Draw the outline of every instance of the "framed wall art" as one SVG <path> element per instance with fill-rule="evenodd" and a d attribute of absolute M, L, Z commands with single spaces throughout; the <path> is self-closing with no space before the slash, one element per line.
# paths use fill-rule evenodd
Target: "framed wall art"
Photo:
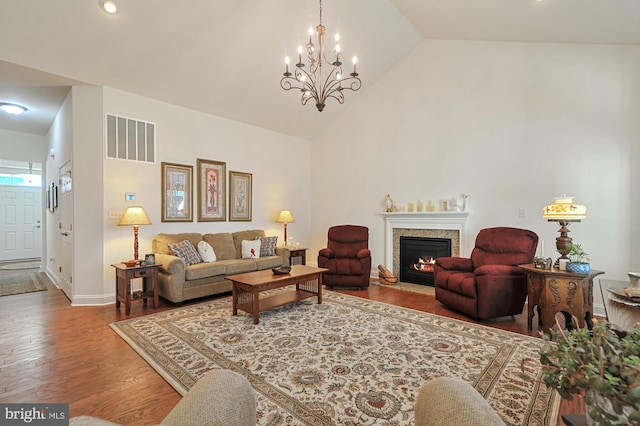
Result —
<path fill-rule="evenodd" d="M 233 171 L 229 171 L 229 221 L 252 221 L 252 175 L 253 174 Z"/>
<path fill-rule="evenodd" d="M 226 163 L 212 160 L 197 159 L 198 202 L 198 222 L 213 221 L 226 221 Z"/>
<path fill-rule="evenodd" d="M 192 196 L 193 170 L 193 166 L 163 162 L 161 164 L 162 179 L 161 184 L 162 191 L 161 196 L 162 209 L 161 222 L 193 222 L 193 213 L 192 209 L 193 203 Z"/>

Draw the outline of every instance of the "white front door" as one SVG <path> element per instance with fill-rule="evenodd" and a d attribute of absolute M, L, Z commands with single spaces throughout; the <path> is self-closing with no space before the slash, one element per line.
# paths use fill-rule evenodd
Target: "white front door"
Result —
<path fill-rule="evenodd" d="M 0 261 L 31 259 L 39 259 L 41 255 L 41 243 L 42 189 L 38 187 L 3 185 L 0 188 Z"/>

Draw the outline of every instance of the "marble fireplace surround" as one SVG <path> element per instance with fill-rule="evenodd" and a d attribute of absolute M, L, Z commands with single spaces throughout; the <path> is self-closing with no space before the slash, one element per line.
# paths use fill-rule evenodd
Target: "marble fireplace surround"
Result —
<path fill-rule="evenodd" d="M 399 249 L 401 236 L 412 236 L 430 238 L 448 238 L 452 240 L 452 256 L 468 256 L 470 249 L 468 242 L 468 228 L 467 223 L 470 212 L 394 212 L 386 213 L 381 213 L 385 220 L 385 266 L 393 271 L 394 275 L 399 275 Z"/>

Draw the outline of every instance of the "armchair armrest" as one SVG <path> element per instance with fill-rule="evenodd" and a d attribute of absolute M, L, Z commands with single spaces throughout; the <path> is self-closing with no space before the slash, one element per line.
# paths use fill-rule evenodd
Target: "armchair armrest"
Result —
<path fill-rule="evenodd" d="M 371 253 L 369 249 L 360 249 L 357 254 L 357 258 L 360 259 L 371 257 Z"/>
<path fill-rule="evenodd" d="M 442 257 L 436 259 L 437 265 L 446 270 L 451 270 L 467 272 L 473 272 L 473 266 L 472 262 L 470 258 L 452 257 Z"/>
<path fill-rule="evenodd" d="M 326 248 L 324 248 L 319 251 L 319 256 L 327 258 L 333 258 L 335 257 L 335 253 L 332 249 Z"/>
<path fill-rule="evenodd" d="M 505 265 L 484 265 L 477 268 L 474 272 L 475 276 L 492 275 L 505 275 L 512 276 L 525 275 L 521 268 L 517 266 Z"/>

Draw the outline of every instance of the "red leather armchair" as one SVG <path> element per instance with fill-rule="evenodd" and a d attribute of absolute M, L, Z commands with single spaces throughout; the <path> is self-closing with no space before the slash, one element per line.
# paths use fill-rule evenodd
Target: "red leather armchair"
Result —
<path fill-rule="evenodd" d="M 526 229 L 503 227 L 483 229 L 479 232 L 470 258 L 450 257 L 437 259 L 434 270 L 435 294 L 438 301 L 471 317 L 482 320 L 504 316 L 516 315 L 522 313 L 527 293 L 527 277 L 517 265 L 521 264 L 532 263 L 538 243 L 538 235 Z"/>
<path fill-rule="evenodd" d="M 332 227 L 328 231 L 328 240 L 327 247 L 320 250 L 318 256 L 318 267 L 329 269 L 323 276 L 323 282 L 328 287 L 353 287 L 364 288 L 369 286 L 371 271 L 371 254 L 368 248 L 368 241 L 369 231 L 367 227 L 354 225 L 341 225 Z"/>

